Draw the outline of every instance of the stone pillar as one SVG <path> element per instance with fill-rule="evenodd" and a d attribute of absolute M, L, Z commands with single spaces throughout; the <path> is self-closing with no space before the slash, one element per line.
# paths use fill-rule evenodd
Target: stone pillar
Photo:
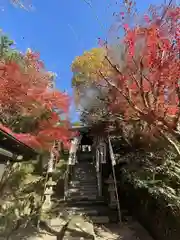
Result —
<path fill-rule="evenodd" d="M 106 147 L 107 149 L 107 145 L 103 137 L 99 137 L 98 142 L 98 144 L 97 144 L 99 148 L 100 152 L 100 162 L 103 164 L 107 163 L 106 162 L 106 158 L 107 152 Z"/>
<path fill-rule="evenodd" d="M 98 195 L 101 196 L 102 196 L 102 182 L 101 169 L 100 156 L 100 152 L 98 147 L 96 150 L 96 171 L 97 175 L 98 189 Z"/>
<path fill-rule="evenodd" d="M 103 164 L 107 163 L 106 162 L 106 143 L 101 143 L 100 146 L 100 162 Z"/>
<path fill-rule="evenodd" d="M 98 190 L 99 196 L 102 196 L 102 164 L 106 163 L 106 144 L 104 140 L 100 137 L 98 137 L 96 141 L 96 166 L 97 176 L 98 186 Z"/>
<path fill-rule="evenodd" d="M 113 179 L 112 175 L 110 175 L 107 181 L 104 182 L 108 184 L 108 190 L 110 199 L 109 206 L 111 208 L 116 208 L 117 206 L 116 191 L 114 183 L 114 179 Z"/>

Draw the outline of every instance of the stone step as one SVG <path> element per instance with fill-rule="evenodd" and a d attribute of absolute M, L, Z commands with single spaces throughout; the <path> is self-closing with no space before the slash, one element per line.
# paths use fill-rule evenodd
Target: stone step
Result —
<path fill-rule="evenodd" d="M 78 168 L 84 168 L 88 167 L 91 168 L 95 168 L 95 163 L 93 162 L 81 162 L 79 161 L 75 166 Z"/>
<path fill-rule="evenodd" d="M 68 212 L 70 215 L 81 215 L 90 216 L 94 216 L 98 215 L 97 211 L 95 210 L 81 210 L 83 211 L 79 210 L 69 209 Z"/>
<path fill-rule="evenodd" d="M 86 174 L 79 174 L 77 173 L 73 175 L 74 178 L 78 178 L 82 179 L 80 178 L 92 180 L 96 179 L 96 176 L 94 176 Z"/>
<path fill-rule="evenodd" d="M 88 164 L 89 165 L 85 164 L 86 165 L 79 164 L 81 165 L 76 165 L 76 170 L 81 170 L 85 171 L 83 170 L 90 171 L 95 171 L 96 169 L 94 165 Z"/>
<path fill-rule="evenodd" d="M 66 194 L 75 196 L 76 195 L 89 195 L 87 196 L 92 195 L 94 195 L 98 196 L 98 191 L 94 190 L 95 191 L 83 191 L 85 190 L 79 191 L 71 191 L 73 190 L 69 191 L 70 190 L 66 191 Z"/>
<path fill-rule="evenodd" d="M 76 177 L 78 176 L 73 176 L 72 180 L 73 179 L 77 181 L 86 182 L 96 183 L 97 179 L 95 178 L 93 178 L 85 176 L 80 176 Z"/>
<path fill-rule="evenodd" d="M 93 238 L 89 238 L 85 237 L 87 238 L 79 237 L 71 236 L 67 235 L 69 236 L 64 236 L 63 240 L 93 240 Z"/>
<path fill-rule="evenodd" d="M 79 207 L 75 206 L 69 207 L 66 208 L 67 212 L 71 215 L 79 215 L 84 216 L 82 215 L 92 218 L 90 217 L 97 216 L 108 216 L 109 220 L 109 222 L 116 223 L 117 223 L 119 219 L 118 216 L 118 212 L 116 208 L 116 210 L 112 210 L 107 207 L 106 205 L 102 206 L 95 205 L 87 206 L 82 207 L 81 204 Z M 124 216 L 124 212 L 122 212 L 123 217 Z"/>
<path fill-rule="evenodd" d="M 92 200 L 90 199 L 96 200 L 97 196 L 98 196 L 97 193 L 67 193 L 68 198 L 77 199 L 89 199 Z"/>
<path fill-rule="evenodd" d="M 97 187 L 91 188 L 85 187 L 82 187 L 78 188 L 70 188 L 69 187 L 68 192 L 78 193 L 76 192 L 97 192 L 98 188 L 97 190 Z"/>
<path fill-rule="evenodd" d="M 88 179 L 84 179 L 86 180 L 79 178 L 80 179 L 74 178 L 72 178 L 71 182 L 74 182 L 76 184 L 84 184 L 93 185 L 97 185 L 97 179 L 90 180 Z"/>
<path fill-rule="evenodd" d="M 76 171 L 80 170 L 85 171 L 89 171 L 87 172 L 91 171 L 95 172 L 96 169 L 95 166 L 94 166 L 91 164 L 86 165 L 88 164 L 84 165 L 76 165 Z"/>
<path fill-rule="evenodd" d="M 76 176 L 85 176 L 92 177 L 96 177 L 96 173 L 91 171 L 77 171 L 73 174 Z"/>
<path fill-rule="evenodd" d="M 77 189 L 77 192 L 79 190 L 83 190 L 81 191 L 86 190 L 84 191 L 89 190 L 87 191 L 93 190 L 91 191 L 96 190 L 98 189 L 97 184 L 92 185 L 88 184 L 84 184 L 86 185 L 82 184 L 80 185 L 74 185 L 76 186 L 72 185 L 71 186 L 70 184 L 68 189 Z"/>
<path fill-rule="evenodd" d="M 80 173 L 84 174 L 85 173 L 92 174 L 96 174 L 96 169 L 92 169 L 88 167 L 86 168 L 88 169 L 84 168 L 77 168 L 75 169 L 75 173 Z"/>
<path fill-rule="evenodd" d="M 93 216 L 90 218 L 93 223 L 96 224 L 106 224 L 110 222 L 110 220 L 108 216 Z"/>
<path fill-rule="evenodd" d="M 96 170 L 95 166 L 91 165 L 87 165 L 81 166 L 76 165 L 76 171 L 85 171 L 89 172 L 90 171 L 95 172 Z"/>
<path fill-rule="evenodd" d="M 118 212 L 109 212 L 108 209 L 105 211 L 100 212 L 97 210 L 91 210 L 85 209 L 79 210 L 68 208 L 70 209 L 66 209 L 68 214 L 71 216 L 84 216 L 88 218 L 93 221 L 93 222 L 98 224 L 109 223 L 115 223 L 119 222 Z M 125 219 L 124 215 L 123 217 L 122 215 L 123 219 Z"/>
<path fill-rule="evenodd" d="M 71 194 L 71 193 L 75 194 L 73 193 L 77 194 L 75 193 L 79 194 L 77 193 L 82 194 L 96 194 L 97 196 L 98 192 L 97 189 L 78 189 L 78 191 L 75 187 L 75 189 L 71 188 L 72 189 L 68 189 L 67 192 Z"/>
<path fill-rule="evenodd" d="M 90 166 L 86 166 L 88 167 L 77 167 L 75 168 L 75 172 L 80 172 L 84 173 L 85 172 L 92 173 L 96 173 L 96 170 L 94 166 L 93 168 Z"/>
<path fill-rule="evenodd" d="M 97 189 L 97 184 L 96 183 L 92 184 L 93 183 L 89 183 L 85 182 L 87 183 L 80 182 L 82 183 L 71 184 L 73 183 L 69 184 L 69 188 L 76 188 L 80 189 L 78 188 L 87 189 L 94 189 L 92 188 L 96 189 L 95 188 Z"/>
<path fill-rule="evenodd" d="M 97 181 L 91 182 L 92 181 L 87 181 L 81 180 L 83 181 L 79 180 L 74 180 L 70 181 L 69 185 L 77 186 L 82 185 L 80 186 L 84 185 L 85 187 L 85 185 L 90 186 L 97 186 Z"/>
<path fill-rule="evenodd" d="M 84 174 L 84 176 L 95 177 L 96 176 L 96 172 L 88 171 L 77 171 L 73 174 L 78 176 L 79 175 L 83 176 Z"/>
<path fill-rule="evenodd" d="M 77 214 L 81 215 L 85 214 L 87 216 L 100 216 L 109 215 L 110 213 L 110 209 L 109 211 L 108 207 L 104 206 L 87 206 L 83 207 L 79 206 L 80 207 L 68 207 L 66 208 L 68 212 L 72 213 L 73 214 Z"/>
<path fill-rule="evenodd" d="M 92 171 L 87 169 L 87 170 L 82 169 L 84 170 L 78 170 L 78 169 L 74 171 L 74 174 L 84 175 L 87 174 L 93 176 L 97 175 L 96 174 L 96 171 Z"/>
<path fill-rule="evenodd" d="M 92 174 L 90 173 L 95 174 L 96 174 L 96 170 L 94 167 L 93 169 L 90 167 L 86 167 L 88 168 L 77 168 L 75 169 L 75 173 L 78 172 L 79 173 L 83 173 L 81 174 L 85 173 Z"/>
<path fill-rule="evenodd" d="M 89 181 L 89 179 L 79 179 L 75 178 L 77 179 L 72 179 L 72 181 L 75 180 L 77 182 L 76 185 L 73 186 L 97 186 L 97 182 L 98 181 L 94 180 Z"/>
<path fill-rule="evenodd" d="M 96 179 L 96 175 L 94 173 L 90 174 L 92 173 L 76 173 L 72 175 L 75 177 L 81 177 L 86 178 L 84 177 L 92 179 Z"/>
<path fill-rule="evenodd" d="M 91 191 L 99 189 L 98 188 L 97 183 L 96 185 L 81 185 L 79 186 L 80 185 L 76 186 L 72 185 L 74 186 L 70 185 L 72 186 L 69 185 L 69 189 L 76 189 L 77 191 L 80 190 L 93 190 Z"/>
<path fill-rule="evenodd" d="M 103 199 L 99 197 L 98 196 L 96 200 L 80 200 L 80 201 L 78 200 L 76 201 L 69 199 L 68 198 L 66 202 L 69 207 L 72 206 L 72 207 L 77 206 L 75 207 L 79 206 L 82 207 L 93 206 L 91 205 L 98 206 L 107 206 Z"/>
<path fill-rule="evenodd" d="M 71 200 L 78 201 L 88 200 L 89 201 L 95 200 L 94 201 L 97 199 L 97 195 L 91 195 L 93 194 L 89 195 L 85 195 L 81 196 L 77 195 L 78 196 L 70 194 L 71 195 L 67 197 Z"/>
<path fill-rule="evenodd" d="M 91 175 L 92 176 L 96 176 L 96 172 L 95 171 L 87 170 L 77 170 L 73 173 L 79 175 L 85 175 L 86 174 L 90 176 Z"/>
<path fill-rule="evenodd" d="M 85 195 L 89 195 L 87 196 L 92 195 L 96 195 L 97 196 L 98 195 L 98 191 L 96 190 L 92 191 L 82 190 L 75 191 L 77 190 L 73 191 L 73 189 L 72 189 L 70 190 L 69 190 L 66 192 L 67 194 L 72 196 L 76 196 L 81 195 L 79 196 Z"/>
<path fill-rule="evenodd" d="M 96 176 L 94 176 L 86 174 L 79 174 L 77 173 L 73 175 L 73 178 L 78 178 L 79 180 L 84 179 L 86 179 L 90 181 L 90 180 L 94 180 L 97 179 Z"/>
<path fill-rule="evenodd" d="M 91 161 L 79 161 L 76 163 L 77 168 L 79 166 L 94 166 L 94 162 Z M 83 158 L 80 159 L 80 160 L 82 159 Z M 78 159 L 78 160 L 79 160 L 79 159 Z"/>
<path fill-rule="evenodd" d="M 94 177 L 96 176 L 96 172 L 94 171 L 88 171 L 90 170 L 83 171 L 85 170 L 81 171 L 76 170 L 74 173 L 74 175 L 87 175 L 93 177 Z"/>

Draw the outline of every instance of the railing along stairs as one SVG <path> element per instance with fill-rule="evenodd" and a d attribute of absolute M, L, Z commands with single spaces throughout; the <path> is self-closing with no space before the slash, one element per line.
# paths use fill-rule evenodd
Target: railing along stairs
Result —
<path fill-rule="evenodd" d="M 116 177 L 115 168 L 114 166 L 116 165 L 116 162 L 112 146 L 111 141 L 109 135 L 108 137 L 108 141 L 110 156 L 112 168 L 113 177 L 115 190 L 116 199 L 118 214 L 120 224 L 122 221 L 122 217 L 120 204 L 118 191 L 117 186 L 117 181 Z"/>

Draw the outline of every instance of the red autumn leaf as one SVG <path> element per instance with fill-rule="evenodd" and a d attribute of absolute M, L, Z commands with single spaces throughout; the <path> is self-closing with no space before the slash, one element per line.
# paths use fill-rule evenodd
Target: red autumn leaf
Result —
<path fill-rule="evenodd" d="M 0 63 L 0 74 L 1 78 L 0 87 L 0 104 L 1 106 L 0 117 L 4 123 L 0 128 L 11 134 L 21 141 L 34 148 L 42 148 L 48 149 L 53 146 L 55 140 L 63 140 L 67 141 L 69 137 L 68 125 L 66 121 L 61 121 L 61 114 L 67 115 L 69 107 L 69 98 L 67 94 L 51 87 L 52 83 L 52 75 L 45 69 L 44 65 L 39 58 L 39 54 L 33 52 L 29 50 L 23 57 L 24 61 L 24 65 L 20 67 L 17 63 L 12 61 Z M 26 133 L 14 133 L 6 126 L 11 126 L 11 125 L 15 118 L 19 122 L 19 117 L 24 118 L 31 118 L 31 122 L 36 121 L 36 128 L 30 132 Z M 63 126 L 58 127 L 59 123 Z"/>
<path fill-rule="evenodd" d="M 129 21 L 130 15 L 128 12 L 124 14 L 123 19 L 120 18 L 122 28 L 125 29 L 125 33 L 121 43 L 124 45 L 123 60 L 119 58 L 119 52 L 114 51 L 114 60 L 111 56 L 111 64 L 115 69 L 116 73 L 109 83 L 108 98 L 112 100 L 108 107 L 113 114 L 124 114 L 124 120 L 131 122 L 134 118 L 145 121 L 149 124 L 149 128 L 153 124 L 157 130 L 159 126 L 163 126 L 168 131 L 173 132 L 177 127 L 180 122 L 180 96 L 179 92 L 180 61 L 179 57 L 180 47 L 180 29 L 179 31 L 180 8 L 176 6 L 172 7 L 173 8 L 162 5 L 161 10 L 157 7 L 152 10 L 142 17 L 142 21 L 134 22 L 131 18 Z M 128 19 L 129 23 L 133 22 L 133 24 L 125 23 L 124 19 Z M 111 44 L 107 43 L 109 50 Z M 120 59 L 119 63 L 116 59 Z M 177 132 L 176 130 L 175 137 L 176 137 Z"/>

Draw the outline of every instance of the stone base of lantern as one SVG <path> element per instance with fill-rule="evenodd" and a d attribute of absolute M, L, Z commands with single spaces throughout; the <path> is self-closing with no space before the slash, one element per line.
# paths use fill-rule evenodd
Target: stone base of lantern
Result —
<path fill-rule="evenodd" d="M 51 208 L 52 202 L 51 201 L 51 197 L 53 193 L 52 187 L 50 187 L 46 189 L 45 194 L 45 198 L 42 208 L 43 210 L 47 210 Z"/>

